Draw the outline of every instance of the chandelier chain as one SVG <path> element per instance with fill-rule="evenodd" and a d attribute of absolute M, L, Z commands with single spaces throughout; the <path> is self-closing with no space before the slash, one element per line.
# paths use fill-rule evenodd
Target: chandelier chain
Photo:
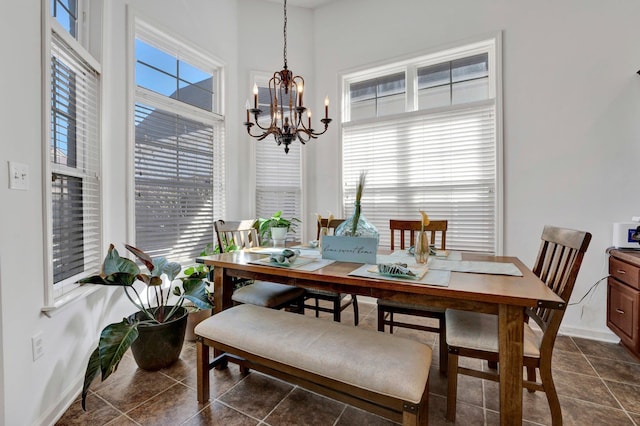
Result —
<path fill-rule="evenodd" d="M 284 29 L 283 27 L 284 43 L 283 53 L 284 61 L 284 68 L 287 69 L 287 15 L 286 0 L 284 0 Z"/>

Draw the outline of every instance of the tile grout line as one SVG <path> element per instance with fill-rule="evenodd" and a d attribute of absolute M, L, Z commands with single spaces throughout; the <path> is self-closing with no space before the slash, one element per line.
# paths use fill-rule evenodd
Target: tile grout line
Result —
<path fill-rule="evenodd" d="M 297 385 L 294 385 L 292 389 L 272 408 L 270 412 L 269 411 L 261 421 L 267 424 L 266 419 L 283 403 L 285 399 L 295 391 L 298 387 Z M 267 376 L 270 377 L 272 376 Z"/>
<path fill-rule="evenodd" d="M 112 403 L 96 393 L 92 391 L 91 391 L 94 395 L 95 396 L 101 400 L 106 404 L 114 409 L 118 414 L 119 415 L 105 424 L 106 425 L 115 421 L 118 417 L 123 416 L 135 423 L 136 425 L 140 425 L 140 423 L 131 418 L 127 413 L 119 409 L 112 404 Z"/>
<path fill-rule="evenodd" d="M 580 353 L 585 359 L 589 366 L 592 368 L 596 375 L 619 406 L 621 410 L 631 421 L 633 425 L 638 426 L 634 420 L 626 409 L 619 400 L 617 396 L 612 392 L 610 388 L 606 382 L 602 377 L 598 371 L 593 365 L 586 354 L 584 352 L 579 346 L 573 339 L 573 337 L 569 336 L 572 341 L 577 348 Z M 626 382 L 615 382 L 620 383 L 626 384 Z M 596 358 L 601 358 L 601 357 L 596 356 Z M 611 359 L 609 358 L 603 358 L 604 359 Z"/>
<path fill-rule="evenodd" d="M 337 417 L 333 424 L 333 426 L 337 426 L 340 420 L 347 409 L 347 405 L 345 403 L 342 410 L 340 413 Z"/>

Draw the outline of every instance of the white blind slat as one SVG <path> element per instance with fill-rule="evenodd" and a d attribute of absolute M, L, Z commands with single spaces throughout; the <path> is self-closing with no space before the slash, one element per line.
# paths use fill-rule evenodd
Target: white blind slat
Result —
<path fill-rule="evenodd" d="M 278 211 L 282 211 L 283 217 L 289 218 L 294 217 L 302 220 L 301 147 L 299 141 L 294 141 L 289 147 L 289 151 L 286 155 L 282 146 L 278 146 L 273 137 L 269 136 L 262 141 L 256 141 L 255 158 L 256 169 L 255 170 L 256 214 L 257 218 L 268 218 Z M 269 89 L 265 85 L 260 87 L 263 93 Z M 262 105 L 263 110 L 269 111 L 268 105 Z"/>
<path fill-rule="evenodd" d="M 389 245 L 389 219 L 420 219 L 419 210 L 425 210 L 432 219 L 448 219 L 447 246 L 452 249 L 494 252 L 496 229 L 495 217 L 496 201 L 496 154 L 495 107 L 492 102 L 484 102 L 471 107 L 453 108 L 434 113 L 426 112 L 396 115 L 360 124 L 351 123 L 343 127 L 343 170 L 345 215 L 351 215 L 359 173 L 367 169 L 367 180 L 362 201 L 362 212 L 380 231 L 380 245 Z"/>
<path fill-rule="evenodd" d="M 136 121 L 135 144 L 135 194 L 136 216 L 136 244 L 152 256 L 162 256 L 175 261 L 191 262 L 213 239 L 213 223 L 225 209 L 223 196 L 217 194 L 223 183 L 214 184 L 215 179 L 224 176 L 223 161 L 222 121 L 216 120 L 206 123 L 186 118 L 178 113 L 140 103 L 135 106 Z"/>
<path fill-rule="evenodd" d="M 101 261 L 101 239 L 100 149 L 98 132 L 99 114 L 99 74 L 84 58 L 65 42 L 56 32 L 52 32 L 51 43 L 51 99 L 50 158 L 52 174 L 51 185 L 53 283 L 58 283 L 84 272 L 98 272 Z"/>

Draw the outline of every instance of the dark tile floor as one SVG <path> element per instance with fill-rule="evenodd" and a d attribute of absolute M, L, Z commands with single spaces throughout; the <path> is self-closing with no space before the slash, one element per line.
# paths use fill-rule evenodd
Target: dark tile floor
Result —
<path fill-rule="evenodd" d="M 156 372 L 147 372 L 137 368 L 129 353 L 121 363 L 116 373 L 103 383 L 94 383 L 87 401 L 88 412 L 82 412 L 79 400 L 75 401 L 58 421 L 57 425 L 257 425 L 391 425 L 389 421 L 257 372 L 241 375 L 233 363 L 227 370 L 211 372 L 211 402 L 203 405 L 197 403 L 195 375 L 195 344 L 186 343 L 179 361 L 170 368 Z M 554 377 L 562 406 L 564 425 L 640 425 L 640 362 L 618 345 L 564 336 L 559 336 L 554 353 Z M 499 425 L 498 388 L 496 383 L 460 375 L 456 425 Z M 438 350 L 434 350 L 434 361 L 431 369 L 429 425 L 447 425 L 444 417 L 446 402 L 446 378 L 438 374 Z M 550 425 L 550 417 L 545 395 L 541 392 L 531 393 L 524 391 L 524 425 Z M 375 329 L 375 305 L 361 304 L 360 327 Z M 434 334 L 403 329 L 396 334 L 424 341 L 433 347 L 437 340 Z M 351 308 L 343 313 L 343 323 L 354 324 Z M 480 361 L 466 359 L 461 361 L 477 368 Z"/>

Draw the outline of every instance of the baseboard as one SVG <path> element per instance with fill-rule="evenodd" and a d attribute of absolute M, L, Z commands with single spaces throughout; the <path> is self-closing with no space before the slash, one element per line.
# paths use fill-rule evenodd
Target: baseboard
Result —
<path fill-rule="evenodd" d="M 38 420 L 33 424 L 39 426 L 44 425 L 53 426 L 64 414 L 77 398 L 80 395 L 84 380 L 84 375 L 83 375 L 75 379 L 70 386 L 68 386 L 66 390 L 60 394 L 60 398 L 57 403 L 40 416 Z"/>
<path fill-rule="evenodd" d="M 566 326 L 568 327 L 561 326 L 559 330 L 559 334 L 574 337 L 596 340 L 605 342 L 616 343 L 620 342 L 620 338 L 608 329 L 591 329 L 576 327 Z"/>

